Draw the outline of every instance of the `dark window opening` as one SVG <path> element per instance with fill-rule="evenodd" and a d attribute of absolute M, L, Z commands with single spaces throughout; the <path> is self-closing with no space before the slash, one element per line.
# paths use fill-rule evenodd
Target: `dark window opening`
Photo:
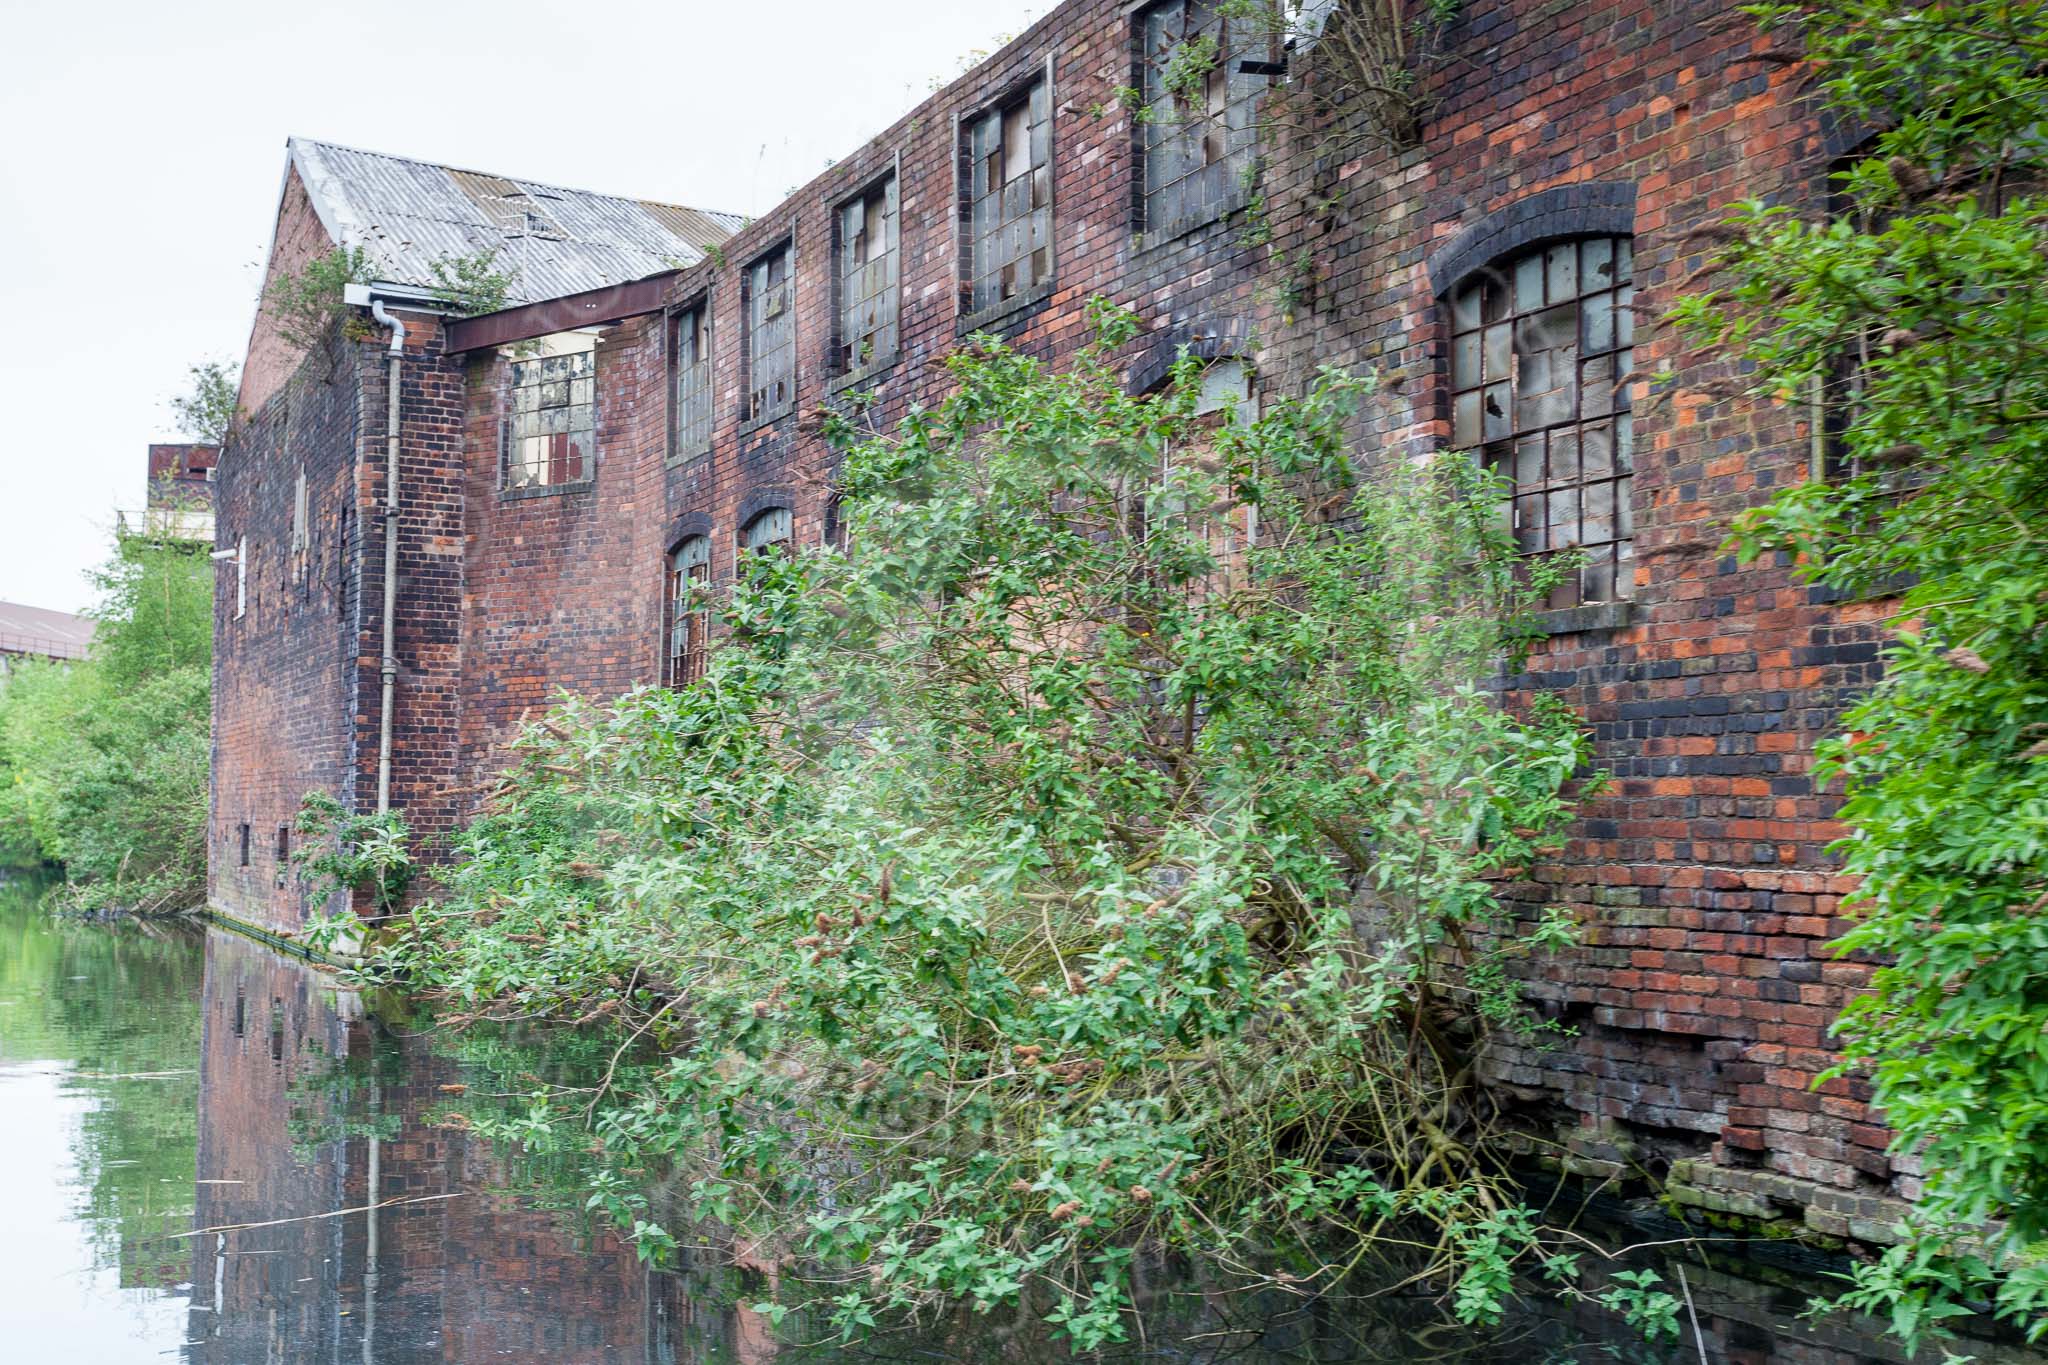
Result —
<path fill-rule="evenodd" d="M 791 411 L 794 404 L 795 321 L 790 246 L 785 245 L 749 266 L 746 277 L 746 298 L 748 393 L 747 419 L 759 422 Z"/>
<path fill-rule="evenodd" d="M 504 429 L 503 486 L 508 489 L 532 489 L 586 482 L 594 467 L 595 423 L 594 351 L 586 351 L 515 361 L 511 367 L 511 410 Z"/>
<path fill-rule="evenodd" d="M 238 825 L 239 847 L 239 865 L 245 868 L 251 865 L 251 825 L 247 823 L 242 823 Z"/>
<path fill-rule="evenodd" d="M 672 458 L 683 458 L 707 451 L 711 438 L 712 408 L 712 381 L 708 303 L 700 303 L 676 315 L 671 352 L 673 371 L 673 409 Z"/>
<path fill-rule="evenodd" d="M 1137 32 L 1139 81 L 1147 115 L 1139 126 L 1143 168 L 1144 228 L 1155 231 L 1212 219 L 1246 196 L 1258 153 L 1257 100 L 1270 78 L 1240 70 L 1246 59 L 1269 66 L 1276 55 L 1273 38 L 1256 19 L 1227 17 L 1217 0 L 1167 0 L 1142 14 Z"/>
<path fill-rule="evenodd" d="M 708 656 L 709 608 L 702 598 L 703 587 L 709 580 L 710 540 L 704 535 L 688 537 L 671 553 L 667 575 L 669 637 L 667 679 L 671 687 L 683 686 L 702 678 Z"/>
<path fill-rule="evenodd" d="M 275 853 L 275 873 L 277 886 L 284 886 L 290 863 L 290 852 L 291 828 L 289 824 L 280 824 L 276 830 Z"/>
<path fill-rule="evenodd" d="M 837 240 L 840 305 L 837 364 L 841 373 L 853 373 L 894 355 L 898 348 L 899 241 L 897 179 L 893 174 L 840 206 L 837 213 Z"/>
<path fill-rule="evenodd" d="M 269 1036 L 271 1057 L 273 1061 L 282 1062 L 284 1054 L 285 1024 L 283 1000 L 273 996 Z"/>
<path fill-rule="evenodd" d="M 1634 330 L 1631 238 L 1599 237 L 1537 246 L 1460 286 L 1451 297 L 1453 441 L 1458 447 L 1476 449 L 1512 483 L 1511 517 L 1517 545 L 1529 557 L 1570 551 L 1583 557 L 1577 577 L 1555 588 L 1548 605 L 1559 607 L 1627 599 L 1633 590 L 1632 511 L 1633 426 L 1628 386 Z"/>
<path fill-rule="evenodd" d="M 1012 100 L 974 119 L 965 129 L 968 273 L 964 286 L 969 313 L 979 313 L 1050 283 L 1053 271 L 1049 93 L 1047 82 L 1039 78 Z"/>

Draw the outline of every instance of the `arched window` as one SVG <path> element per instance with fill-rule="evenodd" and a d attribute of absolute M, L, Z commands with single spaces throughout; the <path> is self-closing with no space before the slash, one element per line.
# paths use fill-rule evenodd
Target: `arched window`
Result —
<path fill-rule="evenodd" d="M 761 551 L 787 553 L 794 547 L 793 512 L 787 507 L 772 507 L 759 512 L 746 523 L 741 534 L 742 547 L 749 552 Z"/>
<path fill-rule="evenodd" d="M 1458 447 L 1475 449 L 1513 481 L 1513 528 L 1522 553 L 1535 556 L 1579 549 L 1585 558 L 1577 578 L 1555 589 L 1549 604 L 1557 608 L 1626 599 L 1632 592 L 1632 420 L 1626 375 L 1632 370 L 1632 241 L 1626 236 L 1599 236 L 1532 247 L 1460 282 L 1451 293 L 1453 438 Z"/>
<path fill-rule="evenodd" d="M 708 649 L 709 611 L 701 602 L 692 602 L 693 586 L 709 581 L 710 541 L 705 535 L 693 535 L 680 542 L 669 557 L 667 618 L 669 622 L 668 683 L 676 688 L 698 680 L 704 672 Z"/>

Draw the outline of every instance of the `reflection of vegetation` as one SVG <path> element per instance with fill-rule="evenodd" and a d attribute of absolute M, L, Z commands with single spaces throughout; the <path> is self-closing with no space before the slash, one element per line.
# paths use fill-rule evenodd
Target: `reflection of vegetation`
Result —
<path fill-rule="evenodd" d="M 47 919 L 36 909 L 39 883 L 0 880 L 0 1064 L 35 1060 L 67 1063 L 72 1074 L 66 1088 L 90 1101 L 78 1121 L 74 1150 L 83 1203 L 81 1213 L 98 1264 L 119 1267 L 123 1285 L 170 1285 L 190 1272 L 190 1248 L 184 1243 L 140 1240 L 183 1228 L 190 1214 L 196 1156 L 196 1111 L 201 959 L 189 934 L 136 923 L 102 926 Z"/>

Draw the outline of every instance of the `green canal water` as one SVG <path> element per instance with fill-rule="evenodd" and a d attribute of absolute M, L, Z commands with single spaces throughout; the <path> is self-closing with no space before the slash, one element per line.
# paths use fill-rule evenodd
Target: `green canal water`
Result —
<path fill-rule="evenodd" d="M 466 1132 L 461 1110 L 511 1099 L 536 1074 L 565 1075 L 603 1053 L 602 1039 L 451 1037 L 395 1007 L 375 1008 L 325 973 L 216 928 L 54 920 L 39 910 L 37 883 L 0 880 L 0 1363 L 50 1365 L 527 1362 L 1003 1361 L 1024 1364 L 1065 1358 L 1034 1320 L 966 1317 L 887 1333 L 851 1349 L 787 1345 L 745 1306 L 765 1296 L 747 1275 L 713 1262 L 651 1272 L 604 1227 L 585 1221 L 573 1176 L 530 1166 Z M 1447 1325 L 1426 1300 L 1366 1282 L 1345 1297 L 1306 1302 L 1201 1290 L 1162 1268 L 1148 1278 L 1144 1338 L 1111 1359 L 1186 1362 L 1674 1362 L 1707 1359 L 1755 1365 L 1851 1365 L 1904 1358 L 1865 1323 L 1796 1321 L 1805 1297 L 1798 1276 L 1723 1257 L 1685 1267 L 1700 1322 L 1677 1344 L 1652 1345 L 1599 1308 L 1532 1300 L 1499 1329 L 1481 1334 Z M 2006 1347 L 1970 1343 L 1979 1361 L 2042 1361 Z"/>

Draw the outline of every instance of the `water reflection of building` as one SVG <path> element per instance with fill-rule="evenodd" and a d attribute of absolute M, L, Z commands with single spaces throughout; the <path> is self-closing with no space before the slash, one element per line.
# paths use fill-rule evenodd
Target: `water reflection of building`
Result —
<path fill-rule="evenodd" d="M 649 1273 L 607 1228 L 580 1230 L 563 1214 L 526 1207 L 498 1190 L 505 1176 L 488 1144 L 436 1121 L 461 1073 L 420 1039 L 385 1029 L 356 998 L 302 964 L 218 931 L 207 944 L 195 1227 L 232 1229 L 195 1238 L 189 1362 L 201 1365 L 348 1359 L 394 1365 L 433 1361 L 544 1361 L 569 1365 L 745 1359 L 752 1354 L 731 1310 L 692 1301 L 679 1277 Z"/>

